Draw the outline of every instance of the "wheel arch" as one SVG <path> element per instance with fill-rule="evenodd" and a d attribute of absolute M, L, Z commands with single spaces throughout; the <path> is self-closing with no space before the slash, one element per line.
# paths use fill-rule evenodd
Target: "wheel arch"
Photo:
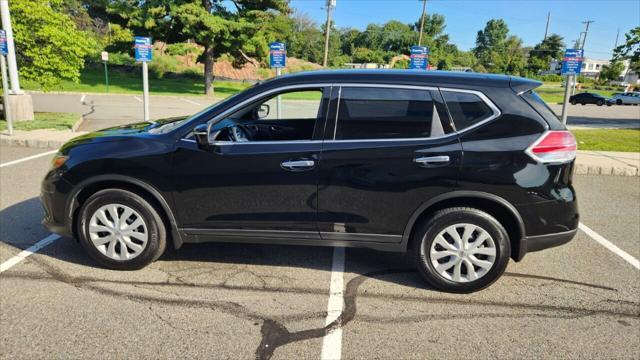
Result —
<path fill-rule="evenodd" d="M 110 188 L 114 188 L 128 190 L 146 198 L 156 205 L 159 205 L 160 215 L 168 228 L 172 243 L 176 249 L 182 247 L 183 241 L 179 232 L 175 216 L 168 202 L 162 194 L 153 186 L 142 180 L 128 176 L 115 174 L 108 174 L 94 177 L 81 182 L 73 188 L 66 207 L 72 234 L 77 238 L 77 224 L 79 211 L 83 203 L 93 194 L 98 191 Z"/>
<path fill-rule="evenodd" d="M 486 212 L 495 217 L 505 228 L 509 236 L 511 247 L 511 257 L 516 261 L 520 261 L 524 256 L 526 252 L 526 235 L 524 223 L 521 216 L 516 208 L 506 200 L 496 195 L 488 193 L 476 191 L 454 191 L 439 195 L 422 204 L 412 215 L 404 230 L 402 242 L 404 250 L 408 250 L 412 246 L 411 242 L 412 236 L 417 224 L 429 218 L 434 212 L 445 208 L 462 206 L 467 207 L 472 207 Z"/>

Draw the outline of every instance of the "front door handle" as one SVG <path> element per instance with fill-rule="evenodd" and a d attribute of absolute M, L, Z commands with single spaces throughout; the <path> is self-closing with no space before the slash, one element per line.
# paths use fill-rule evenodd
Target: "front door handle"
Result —
<path fill-rule="evenodd" d="M 450 162 L 450 157 L 445 155 L 443 156 L 420 157 L 414 159 L 414 162 L 418 164 L 423 167 L 431 167 L 444 166 L 449 164 Z"/>
<path fill-rule="evenodd" d="M 286 161 L 281 163 L 281 167 L 286 170 L 291 171 L 304 171 L 313 169 L 315 165 L 315 161 L 313 160 L 294 160 L 292 161 Z"/>

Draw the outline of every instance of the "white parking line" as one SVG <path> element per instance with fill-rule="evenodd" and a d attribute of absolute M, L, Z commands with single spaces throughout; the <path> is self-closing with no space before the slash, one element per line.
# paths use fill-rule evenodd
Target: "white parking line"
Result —
<path fill-rule="evenodd" d="M 30 247 L 22 251 L 15 256 L 9 259 L 0 265 L 0 273 L 1 273 L 11 268 L 19 263 L 29 256 L 57 240 L 61 238 L 61 236 L 56 234 L 50 234 L 50 235 L 40 240 Z"/>
<path fill-rule="evenodd" d="M 329 302 L 328 300 L 327 314 L 325 326 L 330 324 L 336 320 L 342 313 L 344 306 L 344 281 L 343 277 L 345 262 L 345 248 L 334 248 L 333 254 Z M 321 360 L 337 360 L 341 359 L 342 334 L 342 328 L 340 323 L 338 327 L 326 334 L 323 340 L 321 355 Z"/>
<path fill-rule="evenodd" d="M 133 96 L 134 98 L 135 99 L 140 102 L 141 102 L 142 104 L 143 100 L 137 96 Z"/>
<path fill-rule="evenodd" d="M 582 223 L 579 223 L 579 229 L 586 233 L 589 236 L 597 242 L 635 267 L 635 268 L 640 270 L 640 261 L 632 256 L 609 241 L 588 227 Z"/>
<path fill-rule="evenodd" d="M 179 98 L 182 100 L 186 102 L 194 105 L 199 105 L 197 106 L 201 105 L 199 103 L 188 99 L 183 98 Z"/>
<path fill-rule="evenodd" d="M 19 159 L 0 164 L 0 168 L 13 165 L 27 161 L 56 153 L 59 150 L 53 150 L 47 152 Z"/>

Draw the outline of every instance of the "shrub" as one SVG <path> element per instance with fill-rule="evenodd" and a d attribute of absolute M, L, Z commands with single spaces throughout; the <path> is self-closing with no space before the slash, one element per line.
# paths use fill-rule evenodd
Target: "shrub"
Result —
<path fill-rule="evenodd" d="M 193 44 L 185 43 L 176 43 L 167 45 L 165 50 L 167 55 L 177 55 L 182 56 L 190 54 L 199 54 L 200 50 L 197 45 Z"/>
<path fill-rule="evenodd" d="M 111 65 L 126 65 L 130 66 L 135 65 L 135 61 L 133 57 L 132 57 L 127 53 L 120 53 L 116 52 L 114 53 L 109 53 L 109 62 L 107 62 Z"/>
<path fill-rule="evenodd" d="M 149 63 L 149 70 L 153 78 L 160 79 L 164 77 L 166 73 L 171 72 L 177 72 L 179 65 L 178 60 L 171 56 L 160 56 L 158 53 L 154 52 L 153 61 Z"/>

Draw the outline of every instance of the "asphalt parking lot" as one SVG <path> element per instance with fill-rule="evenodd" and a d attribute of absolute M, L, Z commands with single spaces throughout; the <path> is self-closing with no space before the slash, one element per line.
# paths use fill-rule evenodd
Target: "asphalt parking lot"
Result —
<path fill-rule="evenodd" d="M 573 241 L 561 247 L 527 255 L 521 263 L 511 262 L 504 277 L 490 288 L 471 295 L 446 294 L 427 288 L 400 255 L 355 249 L 337 250 L 332 248 L 225 244 L 186 245 L 179 251 L 170 251 L 151 266 L 136 272 L 118 272 L 96 267 L 73 239 L 52 237 L 40 224 L 42 213 L 38 199 L 40 181 L 48 168 L 52 154 L 21 161 L 47 150 L 0 147 L 0 358 L 213 358 L 336 359 L 372 358 L 391 359 L 426 358 L 640 358 L 640 270 L 636 262 L 640 255 L 640 177 L 575 176 L 583 226 L 590 228 L 590 235 L 581 230 Z M 17 263 L 16 256 L 43 238 L 53 242 Z M 600 236 L 630 256 L 630 262 L 595 240 Z"/>

